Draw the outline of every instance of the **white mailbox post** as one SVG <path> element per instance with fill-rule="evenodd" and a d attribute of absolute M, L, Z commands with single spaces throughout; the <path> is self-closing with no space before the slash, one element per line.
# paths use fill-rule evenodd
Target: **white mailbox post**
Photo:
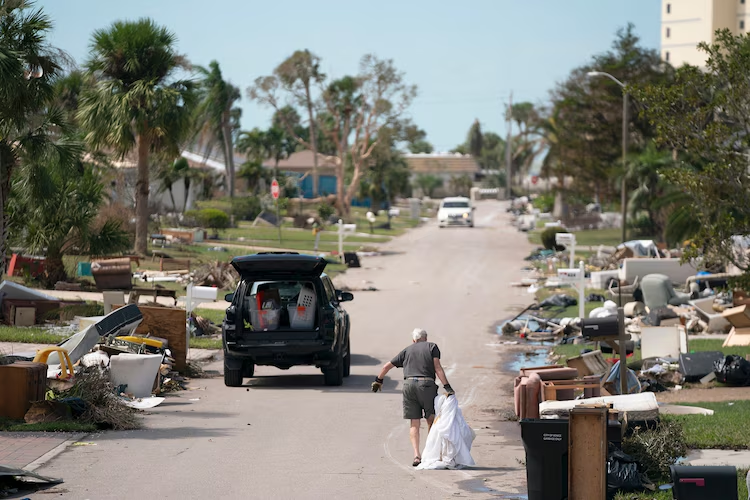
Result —
<path fill-rule="evenodd" d="M 574 259 L 575 255 L 576 239 L 575 234 L 569 233 L 557 233 L 555 236 L 556 244 L 564 246 L 569 250 L 569 267 L 572 268 L 574 267 Z"/>
<path fill-rule="evenodd" d="M 578 290 L 579 316 L 582 320 L 585 316 L 585 311 L 584 306 L 585 300 L 584 296 L 585 290 L 585 275 L 584 262 L 580 260 L 578 268 L 558 269 L 558 277 L 562 283 L 568 283 Z"/>

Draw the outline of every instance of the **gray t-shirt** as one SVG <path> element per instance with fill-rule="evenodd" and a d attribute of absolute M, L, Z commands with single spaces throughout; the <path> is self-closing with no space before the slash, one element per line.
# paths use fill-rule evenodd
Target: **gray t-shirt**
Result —
<path fill-rule="evenodd" d="M 436 378 L 433 358 L 440 358 L 440 351 L 437 345 L 430 342 L 423 341 L 413 343 L 403 350 L 395 357 L 390 362 L 395 366 L 404 369 L 404 377 L 417 377 Z"/>

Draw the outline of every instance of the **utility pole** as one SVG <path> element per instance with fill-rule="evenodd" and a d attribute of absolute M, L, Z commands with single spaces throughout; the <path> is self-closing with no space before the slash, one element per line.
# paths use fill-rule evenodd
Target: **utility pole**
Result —
<path fill-rule="evenodd" d="M 511 174 L 512 176 L 512 169 L 511 140 L 512 118 L 512 93 L 511 91 L 508 108 L 506 113 L 507 127 L 507 134 L 505 150 L 506 162 L 506 199 L 511 200 L 512 196 L 512 191 L 511 187 L 512 181 Z"/>

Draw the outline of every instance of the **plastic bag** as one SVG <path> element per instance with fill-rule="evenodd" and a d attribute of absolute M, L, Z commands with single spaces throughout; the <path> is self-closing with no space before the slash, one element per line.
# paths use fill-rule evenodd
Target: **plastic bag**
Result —
<path fill-rule="evenodd" d="M 436 417 L 427 438 L 418 469 L 456 469 L 465 466 L 473 466 L 475 463 L 470 453 L 472 443 L 475 438 L 475 433 L 464 419 L 455 395 L 448 397 L 440 395 L 435 398 Z"/>
<path fill-rule="evenodd" d="M 565 307 L 574 306 L 578 304 L 577 299 L 564 294 L 557 294 L 549 297 L 540 303 L 533 309 L 549 307 Z"/>
<path fill-rule="evenodd" d="M 638 465 L 633 458 L 610 444 L 607 465 L 607 483 L 608 495 L 611 499 L 617 491 L 629 492 L 640 491 L 653 486 L 651 482 L 645 474 L 639 472 Z"/>
<path fill-rule="evenodd" d="M 745 386 L 750 385 L 750 362 L 738 355 L 729 355 L 724 358 L 719 360 L 714 363 L 714 372 L 719 382 L 735 386 Z"/>
<path fill-rule="evenodd" d="M 619 363 L 619 360 L 613 364 L 613 365 L 606 381 L 607 384 L 612 384 L 611 388 L 614 395 L 619 395 L 621 391 Z M 627 369 L 627 386 L 628 394 L 636 394 L 640 393 L 642 388 L 639 380 L 635 372 L 631 369 Z"/>

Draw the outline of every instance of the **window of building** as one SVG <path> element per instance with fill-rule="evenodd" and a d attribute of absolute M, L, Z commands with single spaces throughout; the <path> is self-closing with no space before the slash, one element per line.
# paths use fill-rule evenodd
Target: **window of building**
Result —
<path fill-rule="evenodd" d="M 671 34 L 671 31 L 669 27 L 667 27 L 666 30 L 666 38 L 669 38 Z"/>
<path fill-rule="evenodd" d="M 666 4 L 666 13 L 669 14 L 671 13 L 671 4 Z M 744 4 L 744 0 L 742 0 L 743 2 Z"/>
<path fill-rule="evenodd" d="M 665 61 L 669 62 L 670 60 L 670 53 L 671 52 L 667 51 L 665 53 Z"/>
<path fill-rule="evenodd" d="M 739 24 L 739 26 L 740 30 L 744 30 L 745 28 L 745 24 L 744 20 L 741 20 Z"/>

